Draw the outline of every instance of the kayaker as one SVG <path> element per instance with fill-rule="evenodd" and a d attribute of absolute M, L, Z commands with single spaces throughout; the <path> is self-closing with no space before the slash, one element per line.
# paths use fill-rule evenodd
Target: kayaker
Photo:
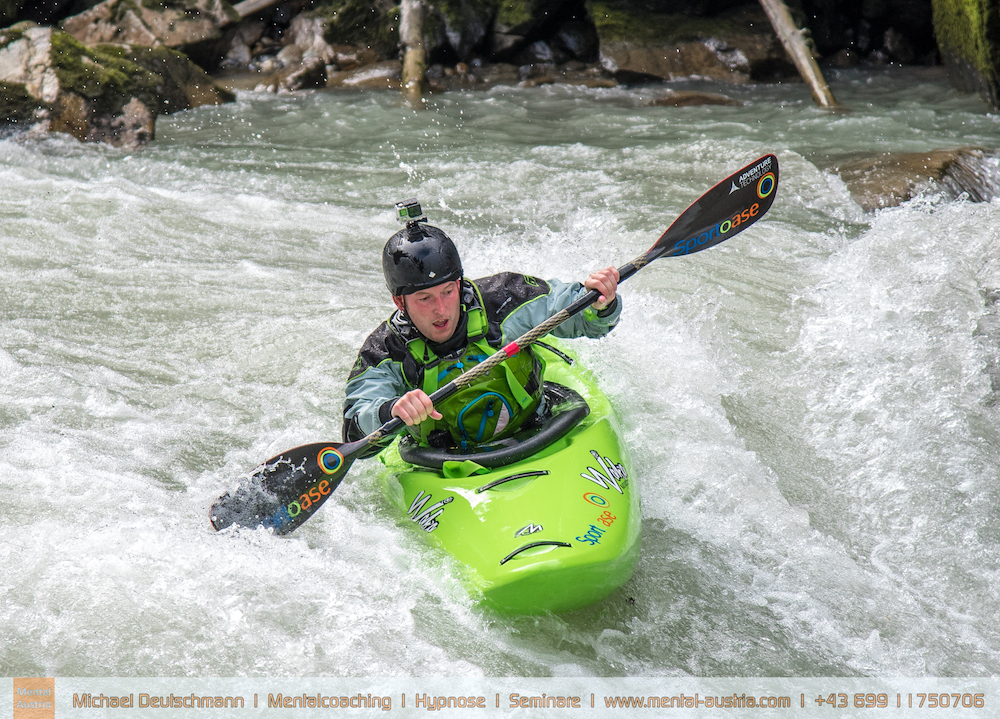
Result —
<path fill-rule="evenodd" d="M 622 304 L 616 293 L 619 276 L 615 266 L 593 272 L 582 284 L 542 279 L 509 271 L 472 281 L 464 277 L 459 253 L 451 239 L 441 229 L 426 225 L 415 199 L 396 206 L 407 219 L 406 227 L 388 240 L 381 255 L 385 280 L 397 310 L 365 340 L 346 383 L 343 432 L 345 442 L 361 439 L 395 416 L 402 420 L 419 443 L 436 447 L 461 446 L 495 440 L 510 435 L 534 415 L 543 411 L 542 365 L 529 346 L 501 364 L 472 386 L 459 391 L 434 408 L 428 395 L 591 290 L 601 293 L 597 303 L 566 321 L 551 333 L 560 337 L 603 337 L 617 324 Z"/>

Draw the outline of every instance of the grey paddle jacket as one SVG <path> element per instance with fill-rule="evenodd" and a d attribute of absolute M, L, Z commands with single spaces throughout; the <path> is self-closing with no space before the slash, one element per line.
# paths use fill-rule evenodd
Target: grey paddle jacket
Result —
<path fill-rule="evenodd" d="M 355 441 L 369 434 L 390 419 L 393 402 L 407 392 L 422 385 L 422 371 L 407 349 L 407 341 L 422 337 L 403 312 L 397 311 L 364 341 L 346 384 L 344 410 L 344 441 Z M 472 281 L 463 278 L 462 303 L 470 309 L 480 305 L 472 284 L 479 290 L 488 323 L 487 342 L 497 350 L 589 292 L 581 283 L 567 283 L 508 272 Z M 590 308 L 570 318 L 550 334 L 563 338 L 585 337 L 598 338 L 607 335 L 616 324 L 621 312 L 621 298 L 617 295 L 611 305 L 597 313 Z M 430 344 L 436 355 L 443 357 L 464 349 L 467 342 L 466 315 L 465 311 L 452 339 L 442 345 Z"/>

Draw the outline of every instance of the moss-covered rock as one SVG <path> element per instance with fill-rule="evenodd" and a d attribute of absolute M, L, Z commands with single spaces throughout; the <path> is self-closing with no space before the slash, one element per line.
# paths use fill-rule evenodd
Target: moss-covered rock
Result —
<path fill-rule="evenodd" d="M 105 0 L 90 9 L 65 19 L 61 24 L 61 28 L 88 46 L 112 43 L 157 47 L 161 45 L 181 51 L 203 67 L 212 68 L 220 61 L 231 40 L 240 16 L 226 0 Z"/>
<path fill-rule="evenodd" d="M 40 106 L 39 101 L 28 92 L 23 84 L 11 83 L 0 81 L 0 127 L 6 125 L 27 123 L 33 119 Z"/>
<path fill-rule="evenodd" d="M 586 14 L 581 0 L 499 0 L 493 30 L 492 47 L 493 57 L 498 60 L 519 62 L 519 53 L 534 42 L 550 40 L 556 35 L 561 25 Z M 576 53 L 572 53 L 576 57 L 580 56 Z"/>
<path fill-rule="evenodd" d="M 380 0 L 333 0 L 317 7 L 311 11 L 314 15 L 327 20 L 326 42 L 332 45 L 364 46 L 373 50 L 383 59 L 398 55 L 399 35 L 399 6 Z"/>
<path fill-rule="evenodd" d="M 746 32 L 748 28 L 745 22 L 732 18 L 723 17 L 709 18 L 649 11 L 645 6 L 623 0 L 588 0 L 587 8 L 602 42 L 633 42 L 648 46 L 667 45 L 698 41 L 713 37 L 738 35 Z M 761 16 L 765 28 L 769 27 L 766 16 Z"/>
<path fill-rule="evenodd" d="M 588 0 L 587 9 L 600 37 L 601 63 L 622 80 L 669 79 L 696 76 L 737 83 L 791 76 L 796 74 L 766 16 L 758 6 L 745 6 L 734 11 L 711 17 L 653 11 L 638 0 Z"/>
<path fill-rule="evenodd" d="M 33 124 L 54 132 L 66 132 L 81 140 L 106 142 L 117 145 L 141 145 L 153 138 L 154 116 L 209 103 L 216 104 L 234 99 L 232 94 L 220 88 L 201 70 L 179 53 L 166 48 L 111 46 L 87 47 L 68 34 L 51 28 L 16 26 L 0 33 L 0 106 L 5 112 L 0 121 L 6 124 Z"/>
<path fill-rule="evenodd" d="M 137 64 L 115 53 L 108 53 L 97 48 L 88 48 L 71 36 L 62 32 L 54 32 L 51 37 L 52 65 L 59 80 L 61 91 L 74 93 L 91 102 L 94 112 L 117 114 L 133 96 L 151 107 L 158 107 L 158 87 L 160 78 Z"/>
<path fill-rule="evenodd" d="M 498 4 L 495 23 L 497 31 L 506 34 L 524 34 L 532 23 L 534 15 L 533 10 L 534 2 L 530 0 L 501 0 Z"/>
<path fill-rule="evenodd" d="M 216 105 L 234 101 L 235 95 L 217 84 L 202 68 L 192 62 L 180 52 L 164 47 L 102 45 L 92 49 L 108 64 L 118 62 L 131 67 L 139 67 L 150 73 L 156 81 L 155 104 L 151 105 L 160 114 L 168 114 L 204 105 Z"/>
<path fill-rule="evenodd" d="M 449 44 L 458 61 L 468 61 L 476 50 L 483 44 L 497 11 L 497 0 L 439 0 L 434 5 L 436 13 L 441 17 Z"/>
<path fill-rule="evenodd" d="M 1000 5 L 994 0 L 933 0 L 933 18 L 939 49 L 953 83 L 963 91 L 981 93 L 993 109 L 1000 109 Z"/>

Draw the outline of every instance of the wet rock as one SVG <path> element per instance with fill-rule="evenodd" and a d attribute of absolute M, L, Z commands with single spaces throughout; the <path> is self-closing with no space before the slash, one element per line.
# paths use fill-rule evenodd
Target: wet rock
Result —
<path fill-rule="evenodd" d="M 378 53 L 365 46 L 328 45 L 322 38 L 325 22 L 315 22 L 304 14 L 292 21 L 293 28 L 300 26 L 299 19 L 313 30 L 308 33 L 291 30 L 288 38 L 291 43 L 285 46 L 274 56 L 253 59 L 248 65 L 241 66 L 235 63 L 227 63 L 226 70 L 216 78 L 221 85 L 232 91 L 249 90 L 281 93 L 321 87 L 340 87 L 355 84 L 381 86 L 376 76 L 392 76 L 393 72 L 383 67 L 397 67 L 399 62 L 387 61 L 388 66 L 372 67 L 380 62 Z M 370 73 L 361 72 L 371 67 Z M 387 81 L 386 86 L 393 84 Z"/>
<path fill-rule="evenodd" d="M 861 58 L 858 53 L 846 48 L 838 51 L 830 57 L 824 59 L 823 66 L 839 69 L 845 69 L 857 67 L 861 62 Z"/>
<path fill-rule="evenodd" d="M 254 56 L 255 50 L 264 50 L 259 45 L 263 32 L 262 23 L 246 26 L 241 22 L 235 34 L 225 62 L 227 73 L 222 82 L 233 89 L 253 89 L 258 91 L 287 92 L 326 86 L 330 75 L 335 75 L 334 85 L 338 84 L 355 70 L 379 62 L 380 54 L 366 46 L 331 45 L 326 39 L 330 31 L 330 20 L 321 13 L 305 12 L 294 17 L 282 38 L 283 45 L 275 45 L 269 50 L 277 53 L 262 58 Z"/>
<path fill-rule="evenodd" d="M 106 45 L 89 48 L 64 32 L 23 23 L 0 31 L 0 105 L 5 111 L 0 123 L 33 129 L 37 132 L 65 132 L 83 141 L 100 141 L 119 146 L 138 147 L 153 139 L 155 117 L 204 104 L 216 104 L 234 99 L 232 95 L 218 87 L 204 72 L 179 53 L 165 48 L 135 47 Z"/>
<path fill-rule="evenodd" d="M 157 80 L 157 101 L 150 105 L 157 114 L 168 114 L 205 105 L 217 105 L 235 101 L 235 95 L 220 86 L 202 69 L 182 54 L 164 47 L 156 48 L 140 46 L 106 45 L 95 48 L 109 58 L 118 58 L 118 62 L 132 62 L 151 73 Z"/>
<path fill-rule="evenodd" d="M 619 83 L 607 74 L 598 66 L 586 66 L 579 63 L 571 62 L 559 67 L 547 67 L 540 73 L 536 73 L 533 69 L 517 86 L 522 87 L 535 87 L 543 85 L 556 84 L 579 86 L 594 88 L 605 88 L 616 87 Z"/>
<path fill-rule="evenodd" d="M 552 52 L 547 46 L 547 38 L 543 36 L 545 27 L 553 25 L 553 19 L 559 17 L 566 2 L 562 0 L 502 0 L 498 3 L 492 29 L 491 57 L 500 62 L 515 62 L 519 64 L 530 61 L 529 57 L 532 52 L 548 53 L 549 59 L 542 62 L 553 62 Z M 527 48 L 540 41 L 546 42 L 546 49 L 537 48 L 533 51 Z"/>
<path fill-rule="evenodd" d="M 682 43 L 675 45 L 645 46 L 626 41 L 602 42 L 600 54 L 603 66 L 625 82 L 634 83 L 649 81 L 669 80 L 696 77 L 739 83 L 749 82 L 749 73 L 739 65 L 729 66 L 707 46 L 700 42 Z"/>
<path fill-rule="evenodd" d="M 792 78 L 797 74 L 763 12 L 756 8 L 745 8 L 738 13 L 722 17 L 700 18 L 654 12 L 628 0 L 589 0 L 588 6 L 600 39 L 600 59 L 606 69 L 624 82 L 657 81 L 696 77 L 739 83 L 783 77 Z"/>
<path fill-rule="evenodd" d="M 342 71 L 350 71 L 370 65 L 374 64 L 380 61 L 379 55 L 369 48 L 365 47 L 332 46 L 335 52 L 335 63 L 338 69 Z"/>
<path fill-rule="evenodd" d="M 309 13 L 304 13 L 292 18 L 288 32 L 290 47 L 294 47 L 299 55 L 299 62 L 309 62 L 319 58 L 326 65 L 335 62 L 338 53 L 336 48 L 325 40 L 329 30 L 329 23 L 325 18 Z"/>
<path fill-rule="evenodd" d="M 399 40 L 398 28 L 399 22 L 399 6 L 390 0 L 333 0 L 330 4 L 321 6 L 309 12 L 314 16 L 326 20 L 324 41 L 330 45 L 359 46 L 373 51 L 380 60 L 392 58 L 398 54 Z"/>
<path fill-rule="evenodd" d="M 525 47 L 514 56 L 513 60 L 520 65 L 550 65 L 563 64 L 571 59 L 570 55 L 554 47 L 547 42 L 538 40 Z"/>
<path fill-rule="evenodd" d="M 484 90 L 499 86 L 506 86 L 527 88 L 555 84 L 573 85 L 595 88 L 615 87 L 619 84 L 598 66 L 572 61 L 561 66 L 549 65 L 527 65 L 520 68 L 508 63 L 475 63 L 468 65 L 460 63 L 454 69 L 435 65 L 428 68 L 428 84 L 432 92 L 476 89 Z"/>
<path fill-rule="evenodd" d="M 238 14 L 226 0 L 170 0 L 170 4 L 133 0 L 105 0 L 92 8 L 65 19 L 61 24 L 62 29 L 87 46 L 114 43 L 155 47 L 163 46 L 181 51 L 203 67 L 215 67 L 229 44 L 222 29 L 240 20 Z"/>
<path fill-rule="evenodd" d="M 438 65 L 431 66 L 428 71 L 429 88 L 433 92 L 440 92 L 450 90 L 486 89 L 500 85 L 515 86 L 521 79 L 521 75 L 517 67 L 508 63 L 482 64 L 470 66 L 464 63 L 460 63 L 454 68 L 449 68 Z"/>
<path fill-rule="evenodd" d="M 527 36 L 536 34 L 540 27 L 547 22 L 549 18 L 558 12 L 562 3 L 558 0 L 502 0 L 497 7 L 494 27 L 497 32 L 518 36 Z"/>
<path fill-rule="evenodd" d="M 265 22 L 257 18 L 244 18 L 237 25 L 231 39 L 229 48 L 225 52 L 224 58 L 222 63 L 224 67 L 247 67 L 254 58 L 253 49 L 263 36 L 267 26 Z"/>
<path fill-rule="evenodd" d="M 430 33 L 425 30 L 425 35 L 432 35 L 425 41 L 433 56 L 446 57 L 450 54 L 459 61 L 467 62 L 472 60 L 477 49 L 484 44 L 487 33 L 494 24 L 494 16 L 498 13 L 497 4 L 490 0 L 439 0 L 434 3 L 428 17 Z M 432 29 L 436 22 L 444 33 L 435 37 Z M 446 41 L 448 47 L 442 47 L 442 40 Z"/>
<path fill-rule="evenodd" d="M 891 61 L 903 64 L 910 64 L 914 62 L 916 55 L 913 45 L 907 37 L 895 29 L 891 27 L 885 31 L 883 39 L 883 46 L 884 50 Z"/>
<path fill-rule="evenodd" d="M 855 201 L 867 211 L 896 206 L 927 189 L 940 188 L 955 196 L 965 193 L 973 201 L 983 201 L 995 196 L 1000 184 L 1000 177 L 994 177 L 995 167 L 988 164 L 987 160 L 995 161 L 983 148 L 964 147 L 955 149 L 937 150 L 925 153 L 895 153 L 849 160 L 831 168 L 843 179 Z"/>
<path fill-rule="evenodd" d="M 339 71 L 328 74 L 326 86 L 330 88 L 358 90 L 400 90 L 401 63 L 397 61 L 384 61 L 349 71 Z"/>
<path fill-rule="evenodd" d="M 252 86 L 255 91 L 261 92 L 286 93 L 309 89 L 326 87 L 328 79 L 327 66 L 320 58 L 314 58 L 308 61 L 291 64 L 269 72 L 256 74 L 256 82 L 244 82 L 243 87 Z"/>
<path fill-rule="evenodd" d="M 741 102 L 721 94 L 690 91 L 668 91 L 667 93 L 656 98 L 650 104 L 654 106 L 669 107 L 684 107 L 706 105 L 741 106 Z"/>
<path fill-rule="evenodd" d="M 553 39 L 558 45 L 565 49 L 570 56 L 585 63 L 593 63 L 599 59 L 600 41 L 596 29 L 592 23 L 576 19 L 572 19 L 562 24 Z"/>
<path fill-rule="evenodd" d="M 970 3 L 959 0 L 935 0 L 933 22 L 941 55 L 953 84 L 962 91 L 979 93 L 994 110 L 1000 109 L 1000 14 L 991 3 L 992 9 L 988 11 L 977 3 Z"/>
<path fill-rule="evenodd" d="M 23 83 L 11 83 L 0 80 L 0 131 L 12 125 L 21 125 L 29 123 L 33 120 L 39 107 L 38 99 L 30 94 Z"/>

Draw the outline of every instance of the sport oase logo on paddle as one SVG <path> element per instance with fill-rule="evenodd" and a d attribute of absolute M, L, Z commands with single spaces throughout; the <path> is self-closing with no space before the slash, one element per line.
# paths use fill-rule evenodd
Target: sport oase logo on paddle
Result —
<path fill-rule="evenodd" d="M 326 480 L 321 480 L 298 498 L 287 505 L 284 509 L 290 517 L 295 517 L 303 511 L 308 511 L 313 505 L 321 502 L 323 498 L 332 492 L 332 485 Z"/>
<path fill-rule="evenodd" d="M 745 209 L 726 220 L 685 241 L 678 241 L 670 255 L 675 256 L 682 256 L 693 252 L 700 246 L 716 238 L 724 237 L 728 234 L 738 231 L 740 225 L 749 222 L 759 214 L 760 204 L 755 202 L 750 207 Z M 773 187 L 773 175 L 769 175 L 761 179 L 761 184 L 770 176 L 770 189 L 766 189 L 769 195 Z"/>

